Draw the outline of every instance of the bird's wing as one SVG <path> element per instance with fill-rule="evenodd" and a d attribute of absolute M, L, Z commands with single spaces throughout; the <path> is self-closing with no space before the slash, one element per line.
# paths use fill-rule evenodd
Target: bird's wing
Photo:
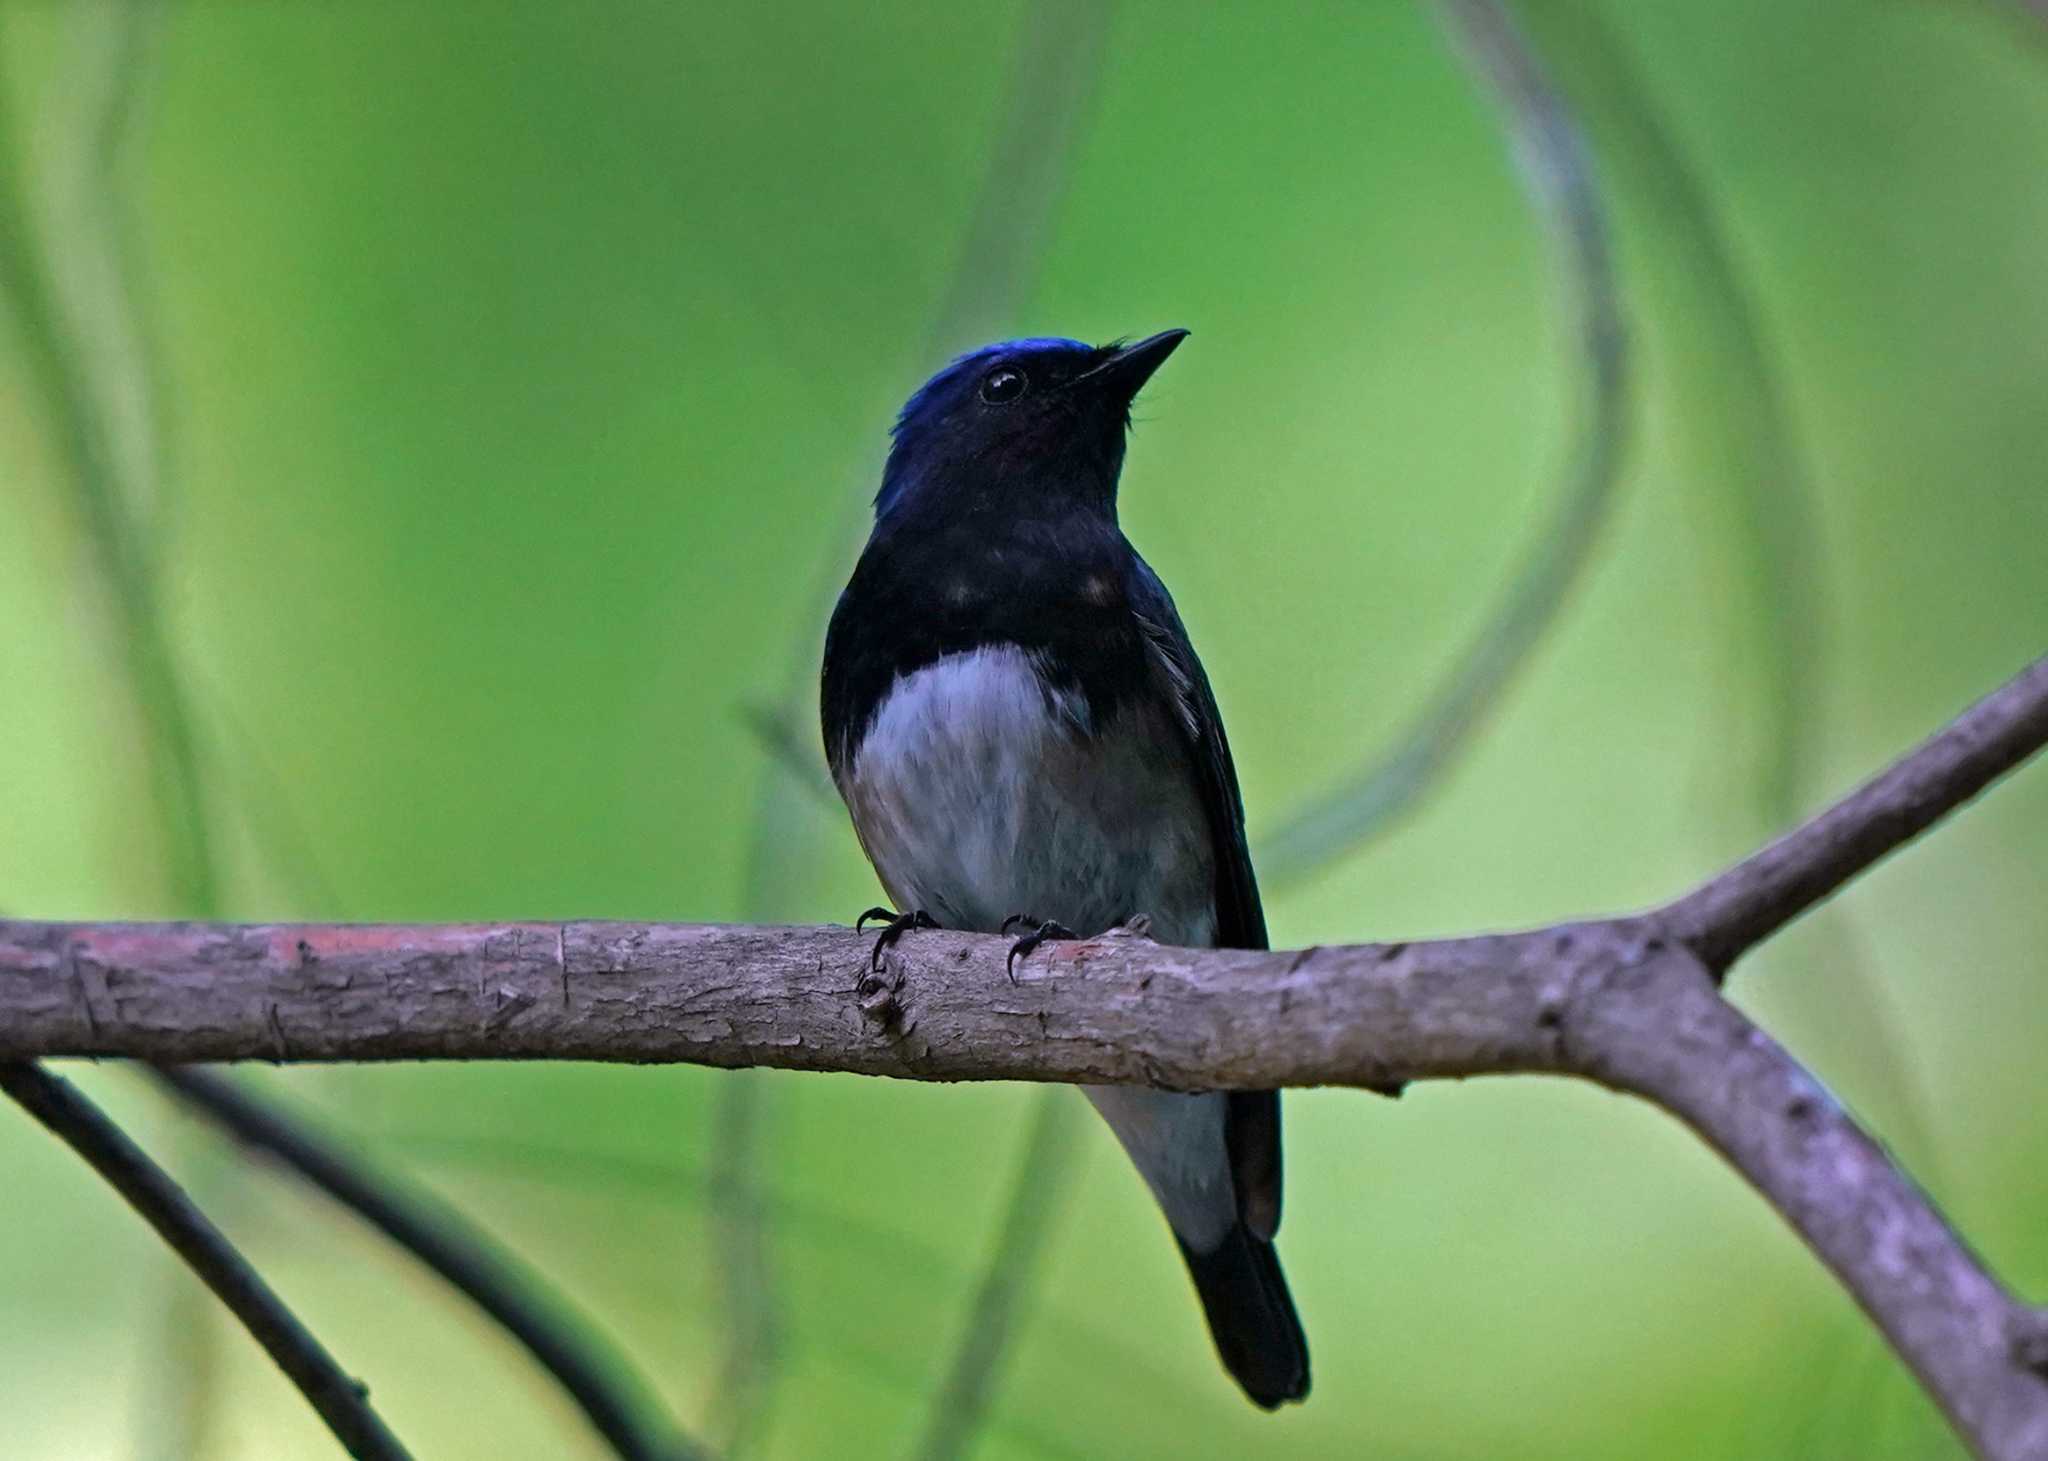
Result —
<path fill-rule="evenodd" d="M 1245 836 L 1243 806 L 1230 750 L 1211 687 L 1166 588 L 1146 563 L 1133 552 L 1134 570 L 1128 579 L 1130 607 L 1144 635 L 1149 658 L 1174 701 L 1178 725 L 1194 767 L 1215 860 L 1216 946 L 1262 950 L 1269 946 L 1261 902 Z M 1282 1167 L 1278 1093 L 1240 1091 L 1229 1096 L 1226 1139 L 1241 1217 L 1254 1233 L 1270 1241 L 1280 1219 Z"/>
<path fill-rule="evenodd" d="M 1149 658 L 1173 700 L 1178 724 L 1194 766 L 1199 792 L 1209 826 L 1216 865 L 1217 947 L 1264 950 L 1268 945 L 1262 908 L 1243 827 L 1244 813 L 1232 757 L 1210 684 L 1168 593 L 1150 567 L 1134 554 L 1135 568 L 1129 579 L 1130 606 L 1144 635 Z"/>

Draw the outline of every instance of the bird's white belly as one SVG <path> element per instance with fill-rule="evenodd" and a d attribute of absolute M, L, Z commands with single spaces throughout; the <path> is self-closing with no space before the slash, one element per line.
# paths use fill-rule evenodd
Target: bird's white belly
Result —
<path fill-rule="evenodd" d="M 1086 937 L 1143 912 L 1160 942 L 1203 947 L 1214 941 L 1214 854 L 1210 831 L 1177 733 L 1162 713 L 1128 712 L 1105 729 L 1090 726 L 1085 704 L 1049 692 L 1022 651 L 988 648 L 943 659 L 899 680 L 878 711 L 841 788 L 878 875 L 900 909 L 925 911 L 944 927 L 993 932 L 1012 914 L 1055 920 Z M 1083 1087 L 1129 1153 L 1183 1241 L 1208 1252 L 1235 1222 L 1236 1205 L 1225 1144 L 1225 1098 L 1124 1087 Z"/>
<path fill-rule="evenodd" d="M 1165 942 L 1206 946 L 1214 937 L 1214 862 L 1211 835 L 1182 747 L 1164 713 L 1134 707 L 1106 726 L 1091 726 L 1085 701 L 1048 690 L 1023 650 L 991 647 L 946 657 L 897 681 L 872 722 L 841 788 L 883 883 L 901 908 L 924 910 L 945 927 L 995 932 L 1012 914 L 1055 920 L 1086 937 L 1142 912 L 1153 920 L 1153 936 Z"/>

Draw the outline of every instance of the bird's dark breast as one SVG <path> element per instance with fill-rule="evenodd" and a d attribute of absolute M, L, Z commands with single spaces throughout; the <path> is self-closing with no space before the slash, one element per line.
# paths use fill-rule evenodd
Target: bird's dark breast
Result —
<path fill-rule="evenodd" d="M 1113 526 L 1105 533 L 1020 524 L 993 541 L 972 522 L 923 532 L 907 530 L 871 542 L 838 604 L 827 638 L 822 708 L 827 752 L 836 774 L 845 771 L 875 713 L 894 683 L 945 657 L 991 646 L 1015 646 L 1034 659 L 1051 693 L 1078 697 L 1092 724 L 1105 725 L 1144 687 L 1151 672 L 1143 635 L 1126 602 L 1129 550 Z"/>
<path fill-rule="evenodd" d="M 1097 552 L 1093 540 L 1067 531 L 1057 558 L 1026 533 L 992 544 L 933 535 L 909 545 L 872 544 L 834 615 L 823 692 L 828 755 L 864 848 L 897 903 L 926 910 L 949 927 L 994 931 L 1011 914 L 1050 918 L 1089 935 L 1143 912 L 1168 942 L 1207 945 L 1216 936 L 1215 850 L 1170 697 L 1162 694 L 1123 577 L 1132 561 L 1119 535 Z"/>

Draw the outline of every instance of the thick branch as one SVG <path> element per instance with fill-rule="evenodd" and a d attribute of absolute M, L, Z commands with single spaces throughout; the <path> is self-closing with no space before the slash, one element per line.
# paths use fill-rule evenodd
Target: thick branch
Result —
<path fill-rule="evenodd" d="M 368 1461 L 406 1461 L 408 1453 L 369 1405 L 366 1389 L 350 1377 L 168 1175 L 69 1083 L 28 1064 L 0 1064 L 0 1088 L 96 1169 L 165 1240 L 242 1323 L 307 1398 L 351 1456 Z"/>
<path fill-rule="evenodd" d="M 131 1056 L 155 1061 L 554 1058 L 839 1070 L 931 1080 L 1014 1079 L 1221 1088 L 1384 1084 L 1407 1079 L 1539 1071 L 1578 1076 L 1647 1098 L 1684 1119 L 1737 1166 L 1840 1276 L 1977 1450 L 1996 1459 L 2048 1454 L 2048 1377 L 2040 1374 L 2041 1316 L 2008 1297 L 1908 1180 L 1793 1061 L 1715 992 L 1713 977 L 1729 959 L 1964 801 L 2048 739 L 2048 661 L 2036 665 L 1835 808 L 1670 907 L 1641 916 L 1437 942 L 1267 952 L 1162 948 L 1126 931 L 1042 949 L 1005 978 L 1003 939 L 925 932 L 900 941 L 884 974 L 869 972 L 870 939 L 845 929 L 580 923 L 421 927 L 0 924 L 0 1060 L 56 1055 Z"/>
<path fill-rule="evenodd" d="M 2030 1364 L 2024 1346 L 2040 1328 L 2034 1313 L 2011 1297 L 1951 1229 L 1921 1190 L 1793 1057 L 1715 991 L 1707 970 L 1685 951 L 1675 949 L 1611 973 L 1595 995 L 1581 1000 L 1565 1030 L 1576 1068 L 1604 1084 L 1640 1096 L 1679 1117 L 1742 1173 L 1840 1279 L 1979 1455 L 1997 1458 L 2048 1457 L 2048 1370 Z"/>
<path fill-rule="evenodd" d="M 1555 1043 L 1540 1016 L 1567 1000 L 1572 984 L 1572 933 L 1492 936 L 1409 946 L 1356 946 L 1289 953 L 1168 949 L 1128 935 L 1044 947 L 1006 979 L 1001 940 L 940 931 L 902 940 L 884 977 L 866 970 L 873 937 L 839 927 L 577 923 L 502 925 L 71 925 L 0 921 L 0 1059 L 50 1055 L 128 1056 L 166 1063 L 243 1060 L 560 1059 L 845 1071 L 916 1079 L 1147 1083 L 1189 1088 L 1382 1083 L 1396 1078 L 1558 1069 Z M 1581 937 L 1613 941 L 1614 927 L 1590 924 Z"/>

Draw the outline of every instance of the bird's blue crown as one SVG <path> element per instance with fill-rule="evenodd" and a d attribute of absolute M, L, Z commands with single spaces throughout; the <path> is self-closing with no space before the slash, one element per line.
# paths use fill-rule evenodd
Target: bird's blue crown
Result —
<path fill-rule="evenodd" d="M 1076 339 L 1035 337 L 998 342 L 961 355 L 928 380 L 907 400 L 892 429 L 893 444 L 874 505 L 879 519 L 918 493 L 920 485 L 992 450 L 1014 461 L 1028 461 L 1059 474 L 1073 450 L 1096 447 L 1090 432 L 1077 436 L 1065 408 L 1048 417 L 1045 409 L 1063 398 L 1063 389 L 1118 353 L 1118 345 L 1091 346 Z M 1013 368 L 1021 415 L 1012 415 L 989 390 L 1005 366 Z M 1119 405 L 1114 448 L 1107 453 L 1120 460 L 1122 413 Z"/>
<path fill-rule="evenodd" d="M 983 371 L 1001 360 L 1014 360 L 1028 367 L 1033 360 L 1063 358 L 1079 361 L 1100 353 L 1082 341 L 1058 337 L 1033 337 L 997 342 L 958 356 L 917 390 L 904 405 L 891 431 L 898 440 L 953 408 L 963 388 L 980 377 Z"/>

